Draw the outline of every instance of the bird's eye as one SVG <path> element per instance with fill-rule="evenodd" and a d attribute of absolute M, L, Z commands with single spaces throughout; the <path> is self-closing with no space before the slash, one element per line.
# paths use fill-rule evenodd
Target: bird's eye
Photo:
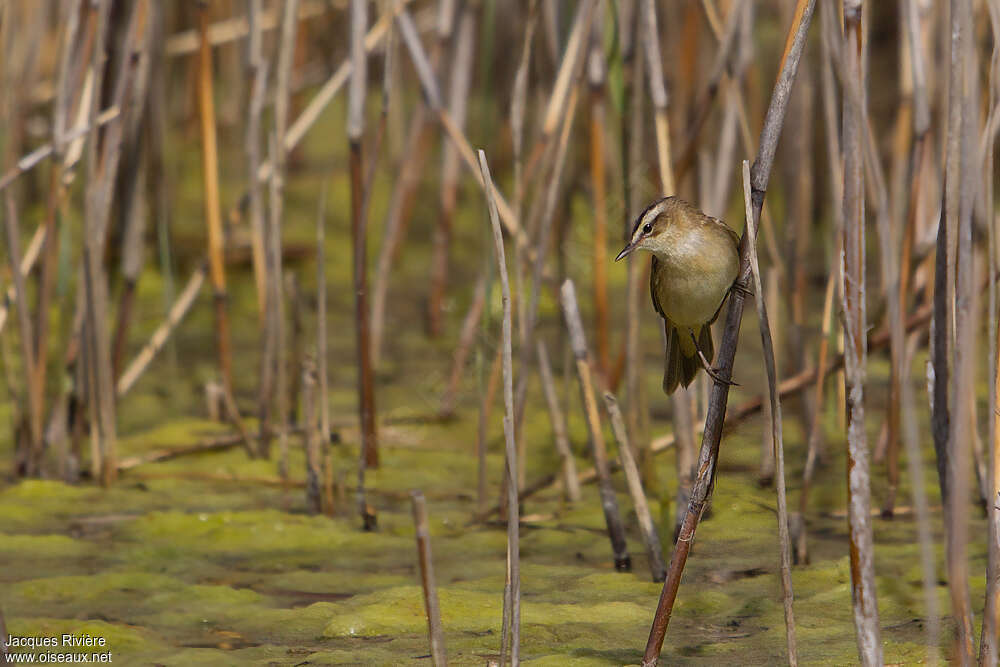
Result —
<path fill-rule="evenodd" d="M 652 229 L 652 225 L 648 223 L 644 225 L 643 229 L 643 233 L 648 234 L 650 233 Z"/>

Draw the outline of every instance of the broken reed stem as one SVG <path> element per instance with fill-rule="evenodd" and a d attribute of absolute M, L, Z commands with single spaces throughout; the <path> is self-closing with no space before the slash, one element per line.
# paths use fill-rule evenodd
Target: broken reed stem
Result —
<path fill-rule="evenodd" d="M 575 360 L 583 410 L 588 430 L 590 448 L 599 482 L 602 507 L 612 548 L 615 570 L 622 571 L 631 571 L 631 559 L 628 553 L 624 529 L 616 496 L 611 482 L 606 449 L 595 399 L 590 365 L 587 360 L 587 346 L 572 279 L 568 279 L 561 285 L 560 300 Z"/>
<path fill-rule="evenodd" d="M 327 297 L 325 251 L 326 205 L 328 185 L 326 180 L 321 190 L 317 216 L 317 239 L 316 258 L 317 280 L 317 337 L 316 348 L 319 389 L 320 423 L 320 438 L 324 448 L 330 437 L 330 416 L 328 394 L 329 379 L 328 374 L 327 311 Z"/>
<path fill-rule="evenodd" d="M 121 374 L 116 385 L 116 393 L 119 399 L 127 393 L 162 349 L 170 336 L 187 313 L 194 302 L 204 282 L 207 272 L 207 263 L 203 260 L 193 273 L 186 286 L 168 312 L 166 317 L 137 355 Z"/>
<path fill-rule="evenodd" d="M 351 0 L 351 60 L 352 64 L 347 129 L 350 154 L 351 203 L 353 257 L 353 279 L 355 295 L 355 327 L 358 362 L 358 399 L 362 438 L 361 467 L 378 468 L 379 460 L 375 415 L 374 372 L 371 358 L 370 313 L 367 301 L 367 224 L 364 202 L 364 179 L 362 171 L 362 139 L 364 128 L 364 103 L 367 67 L 364 39 L 364 32 L 367 21 L 367 4 L 362 0 Z"/>
<path fill-rule="evenodd" d="M 517 666 L 520 660 L 520 598 L 519 525 L 517 458 L 514 430 L 514 410 L 512 356 L 512 321 L 510 288 L 506 265 L 503 240 L 493 183 L 485 153 L 480 149 L 478 155 L 482 178 L 485 188 L 495 245 L 501 283 L 503 315 L 502 332 L 502 355 L 505 415 L 503 423 L 505 436 L 506 474 L 508 492 L 507 503 L 508 522 L 507 535 L 507 548 L 508 586 L 505 586 L 504 635 L 509 639 L 511 664 Z M 502 642 L 501 653 L 506 656 L 507 642 Z"/>
<path fill-rule="evenodd" d="M 724 334 L 718 353 L 716 371 L 724 381 L 714 383 L 710 396 L 698 466 L 698 472 L 687 514 L 678 537 L 647 642 L 642 665 L 648 667 L 657 664 L 682 573 L 701 514 L 710 493 L 715 472 L 728 398 L 729 384 L 745 298 L 739 290 L 732 290 Z M 751 171 L 753 221 L 759 221 L 771 169 L 787 106 L 815 5 L 815 0 L 798 0 L 786 41 L 778 76 L 761 132 L 757 157 Z M 741 263 L 738 284 L 746 285 L 750 272 L 746 233 L 741 240 Z"/>
<path fill-rule="evenodd" d="M 866 320 L 865 231 L 863 149 L 865 119 L 862 107 L 852 105 L 846 93 L 842 102 L 844 174 L 843 282 L 840 295 L 843 301 L 845 350 L 845 390 L 847 398 L 848 517 L 854 622 L 860 663 L 864 665 L 881 665 L 882 657 L 874 565 L 874 543 L 870 512 L 870 478 L 869 455 L 864 426 L 864 386 L 866 363 Z M 863 86 L 863 68 L 862 5 L 860 0 L 853 0 L 844 7 L 844 47 L 841 61 L 845 81 Z"/>
<path fill-rule="evenodd" d="M 563 476 L 566 495 L 570 503 L 578 503 L 581 498 L 581 492 L 575 463 L 568 435 L 568 429 L 565 416 L 560 406 L 550 361 L 546 346 L 541 339 L 536 339 L 536 353 L 539 365 L 540 377 L 544 395 L 549 414 L 555 445 L 563 464 Z"/>
<path fill-rule="evenodd" d="M 311 363 L 304 363 L 301 370 L 302 380 L 302 423 L 306 468 L 306 487 L 305 500 L 307 512 L 313 514 L 323 513 L 323 494 L 322 487 L 324 476 L 322 469 L 322 461 L 321 450 L 324 442 L 318 438 L 316 412 L 316 375 Z"/>
<path fill-rule="evenodd" d="M 211 48 L 208 39 L 208 3 L 203 0 L 198 3 L 199 34 L 200 38 L 197 82 L 198 104 L 202 149 L 201 153 L 204 191 L 204 210 L 208 235 L 209 272 L 213 290 L 216 340 L 219 368 L 226 392 L 232 395 L 233 390 L 231 353 L 224 260 L 224 241 L 221 218 L 221 206 L 219 196 L 218 162 Z"/>
<path fill-rule="evenodd" d="M 756 239 L 751 192 L 749 162 L 744 160 L 742 164 L 744 199 L 749 253 L 754 292 L 768 386 L 768 401 L 775 466 L 775 481 L 777 500 L 777 513 L 780 548 L 780 564 L 786 634 L 787 657 L 789 665 L 798 665 L 793 604 L 793 593 L 791 577 L 791 553 L 786 495 L 785 491 L 784 460 L 781 405 L 777 390 L 777 373 L 772 339 L 756 250 Z"/>
<path fill-rule="evenodd" d="M 615 396 L 610 392 L 604 392 L 603 399 L 611 421 L 612 430 L 619 447 L 620 458 L 645 543 L 653 582 L 660 582 L 664 580 L 666 570 L 663 558 L 659 535 L 651 515 L 643 487 L 639 470 L 629 442 L 623 417 Z"/>
<path fill-rule="evenodd" d="M 421 580 L 425 609 L 427 616 L 432 661 L 435 667 L 445 667 L 447 663 L 446 651 L 442 621 L 434 574 L 430 538 L 430 531 L 426 508 L 426 501 L 422 492 L 418 490 L 410 491 Z"/>

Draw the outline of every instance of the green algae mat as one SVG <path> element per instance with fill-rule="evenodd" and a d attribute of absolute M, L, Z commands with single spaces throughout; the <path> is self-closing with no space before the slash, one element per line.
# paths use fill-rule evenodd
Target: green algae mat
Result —
<path fill-rule="evenodd" d="M 407 488 L 427 488 L 434 559 L 449 658 L 453 664 L 481 664 L 498 657 L 505 550 L 504 526 L 472 521 L 475 502 L 468 491 L 476 466 L 467 425 L 457 423 L 386 427 L 381 471 L 368 474 L 369 500 L 378 509 L 378 532 L 363 533 L 349 501 L 338 517 L 306 516 L 304 490 L 263 481 L 274 476 L 274 462 L 249 461 L 240 449 L 138 467 L 109 489 L 27 480 L 0 491 L 0 574 L 9 635 L 23 638 L 100 638 L 105 647 L 59 647 L 57 651 L 92 656 L 107 650 L 115 664 L 204 665 L 431 664 Z M 650 581 L 634 513 L 626 512 L 633 572 L 614 572 L 596 487 L 588 486 L 579 505 L 567 506 L 556 489 L 544 491 L 527 502 L 522 535 L 522 656 L 531 664 L 613 665 L 638 663 L 660 587 Z M 664 663 L 775 663 L 783 660 L 784 643 L 773 491 L 755 485 L 756 441 L 736 433 L 727 438 L 712 512 L 699 531 L 664 647 Z M 834 512 L 809 518 L 812 563 L 793 570 L 800 657 L 805 663 L 846 664 L 855 661 L 845 518 Z M 893 521 L 876 520 L 878 590 L 886 661 L 911 665 L 925 660 L 923 604 L 914 524 L 905 511 Z M 836 465 L 822 472 L 824 503 L 843 501 Z M 357 449 L 346 442 L 330 445 L 340 466 L 351 466 Z M 500 473 L 500 441 L 491 441 L 490 472 Z M 670 479 L 671 453 L 655 460 L 662 479 Z M 553 464 L 555 455 L 540 451 L 531 459 L 540 468 Z M 292 447 L 292 471 L 305 469 L 300 447 Z M 985 555 L 974 546 L 971 570 L 982 571 Z M 982 600 L 982 576 L 972 577 L 973 600 Z M 157 438 L 136 436 L 124 441 L 127 449 Z M 938 585 L 939 609 L 948 609 L 947 588 Z M 207 423 L 192 422 L 189 438 L 210 429 Z M 631 506 L 619 479 L 621 507 Z M 674 510 L 665 504 L 653 508 L 660 515 Z M 36 646 L 37 656 L 54 649 Z"/>

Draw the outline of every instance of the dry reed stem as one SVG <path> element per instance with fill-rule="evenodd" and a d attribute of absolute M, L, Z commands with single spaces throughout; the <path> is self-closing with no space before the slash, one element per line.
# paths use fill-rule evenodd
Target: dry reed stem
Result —
<path fill-rule="evenodd" d="M 303 443 L 305 452 L 306 484 L 305 502 L 307 513 L 318 514 L 322 513 L 323 503 L 322 481 L 324 477 L 322 469 L 322 460 L 321 449 L 324 443 L 318 438 L 316 412 L 316 379 L 314 370 L 311 364 L 303 364 L 302 373 L 302 415 Z"/>
<path fill-rule="evenodd" d="M 845 361 L 845 390 L 847 398 L 848 515 L 854 620 L 860 663 L 866 665 L 880 665 L 882 657 L 874 566 L 874 543 L 870 512 L 870 484 L 869 455 L 864 428 L 864 386 L 866 359 L 865 257 L 863 139 L 865 120 L 862 108 L 851 104 L 846 93 L 843 101 L 844 201 L 843 284 L 841 294 L 844 317 Z M 862 82 L 863 63 L 862 12 L 861 2 L 857 1 L 845 8 L 844 21 L 845 40 L 842 56 L 844 81 Z"/>
<path fill-rule="evenodd" d="M 749 162 L 744 159 L 742 173 L 747 231 L 746 231 L 753 285 L 768 385 L 767 403 L 770 414 L 771 435 L 774 450 L 778 529 L 780 546 L 780 566 L 786 634 L 787 657 L 789 665 L 797 665 L 796 633 L 793 606 L 793 593 L 791 577 L 791 554 L 785 486 L 783 441 L 781 405 L 777 390 L 777 373 L 772 339 L 756 250 L 756 232 L 751 194 Z"/>
<path fill-rule="evenodd" d="M 514 399 L 513 395 L 511 297 L 502 235 L 494 186 L 485 154 L 481 149 L 478 154 L 482 179 L 486 192 L 489 214 L 492 227 L 501 284 L 503 313 L 502 332 L 502 359 L 505 414 L 503 422 L 505 439 L 506 475 L 508 492 L 507 503 L 507 560 L 508 574 L 505 594 L 504 627 L 510 646 L 511 665 L 517 666 L 520 660 L 520 583 L 519 528 L 517 457 L 514 429 Z M 507 642 L 502 642 L 501 655 L 506 656 Z"/>
<path fill-rule="evenodd" d="M 957 628 L 959 653 L 955 661 L 966 666 L 973 664 L 976 656 L 974 630 L 968 582 L 968 508 L 971 438 L 969 416 L 974 398 L 974 318 L 971 312 L 975 279 L 972 252 L 973 187 L 976 177 L 972 172 L 971 136 L 977 117 L 970 116 L 977 107 L 971 98 L 970 76 L 973 66 L 969 50 L 974 40 L 970 3 L 951 1 L 951 66 L 949 83 L 948 148 L 946 167 L 946 199 L 944 207 L 948 218 L 946 233 L 955 240 L 949 240 L 949 260 L 954 254 L 954 268 L 948 271 L 950 301 L 954 325 L 951 341 L 953 382 L 951 396 L 948 444 L 952 464 L 949 468 L 951 499 L 946 508 L 947 526 L 947 563 L 953 615 Z"/>
<path fill-rule="evenodd" d="M 370 314 L 367 302 L 367 228 L 361 142 L 364 129 L 364 105 L 367 65 L 364 37 L 367 20 L 367 6 L 363 0 L 351 0 L 351 72 L 347 127 L 350 155 L 352 241 L 353 245 L 353 275 L 355 298 L 355 330 L 358 361 L 358 403 L 362 432 L 361 469 L 378 467 L 379 461 L 375 414 L 374 373 L 371 359 Z"/>
<path fill-rule="evenodd" d="M 622 414 L 615 397 L 611 392 L 604 392 L 603 397 L 610 418 L 613 432 L 619 447 L 620 458 L 646 547 L 653 582 L 663 581 L 666 571 L 663 558 L 659 535 L 651 515 L 638 468 L 628 438 Z"/>
<path fill-rule="evenodd" d="M 717 356 L 716 369 L 723 381 L 715 383 L 712 389 L 699 458 L 698 474 L 686 516 L 677 540 L 643 657 L 644 667 L 657 664 L 683 570 L 700 516 L 711 491 L 725 416 L 731 372 L 739 334 L 744 298 L 738 289 L 731 294 L 725 330 Z M 752 211 L 755 222 L 759 219 L 776 148 L 793 82 L 804 47 L 806 34 L 814 10 L 815 0 L 798 0 L 781 59 L 778 76 L 761 132 L 758 153 L 752 169 Z M 741 241 L 741 266 L 738 281 L 745 286 L 750 273 L 746 234 Z"/>
<path fill-rule="evenodd" d="M 578 503 L 582 497 L 574 457 L 571 449 L 565 415 L 560 407 L 551 366 L 546 346 L 541 339 L 536 339 L 536 352 L 543 391 L 550 419 L 555 445 L 563 463 L 563 481 L 567 499 L 572 503 Z"/>
<path fill-rule="evenodd" d="M 251 80 L 246 135 L 245 148 L 247 159 L 248 197 L 253 267 L 257 293 L 258 310 L 262 324 L 267 320 L 267 307 L 268 279 L 267 272 L 266 239 L 267 231 L 260 191 L 260 181 L 256 177 L 260 161 L 260 129 L 267 83 L 268 63 L 262 58 L 260 42 L 260 26 L 256 16 L 260 11 L 260 0 L 250 0 L 248 16 L 250 23 L 250 45 L 248 57 Z"/>
<path fill-rule="evenodd" d="M 599 482 L 602 507 L 612 548 L 615 569 L 621 571 L 631 571 L 631 559 L 628 553 L 625 535 L 618 504 L 611 481 L 606 449 L 596 403 L 590 366 L 587 360 L 587 348 L 582 321 L 579 312 L 573 282 L 569 278 L 561 284 L 560 300 L 574 356 L 584 414 L 587 425 L 590 448 Z"/>
<path fill-rule="evenodd" d="M 186 286 L 168 312 L 166 317 L 140 351 L 122 373 L 118 379 L 116 386 L 116 393 L 119 399 L 130 390 L 155 357 L 162 349 L 171 334 L 189 310 L 204 282 L 207 272 L 207 264 L 203 261 L 193 273 Z"/>
<path fill-rule="evenodd" d="M 418 490 L 410 491 L 421 580 L 425 609 L 428 621 L 428 630 L 432 662 L 435 667 L 445 667 L 447 663 L 445 642 L 439 602 L 436 587 L 432 558 L 429 523 L 426 508 L 426 501 L 422 492 Z"/>
<path fill-rule="evenodd" d="M 229 394 L 233 393 L 232 374 L 232 357 L 230 341 L 224 261 L 224 241 L 221 218 L 221 206 L 219 196 L 218 167 L 211 49 L 207 34 L 209 22 L 207 2 L 200 2 L 198 8 L 200 44 L 199 50 L 197 87 L 202 149 L 202 163 L 204 194 L 204 211 L 208 235 L 209 273 L 214 293 L 216 341 L 219 367 L 225 389 Z"/>
<path fill-rule="evenodd" d="M 324 185 L 321 191 L 318 207 L 316 229 L 317 309 L 317 331 L 316 348 L 320 414 L 320 442 L 325 446 L 330 437 L 330 415 L 328 395 L 329 379 L 328 364 L 327 317 L 327 286 L 325 254 L 326 203 L 328 188 Z"/>
<path fill-rule="evenodd" d="M 606 66 L 603 61 L 602 42 L 602 16 L 600 12 L 593 20 L 594 31 L 591 37 L 587 67 L 590 87 L 590 173 L 593 192 L 594 214 L 592 268 L 593 281 L 594 325 L 596 333 L 597 362 L 600 373 L 607 379 L 610 369 L 609 349 L 610 345 L 608 328 L 609 322 L 607 287 L 607 200 L 605 170 L 605 152 L 604 141 L 606 118 Z"/>
<path fill-rule="evenodd" d="M 995 666 L 998 661 L 998 636 L 1000 632 L 1000 328 L 997 324 L 999 304 L 996 274 L 998 266 L 997 214 L 986 212 L 987 221 L 992 217 L 992 224 L 987 224 L 988 300 L 987 314 L 991 361 L 988 405 L 993 411 L 988 419 L 989 453 L 987 496 L 988 540 L 988 556 L 985 599 L 980 645 L 979 661 L 981 665 Z M 990 65 L 989 118 L 996 118 L 1000 105 L 1000 43 L 996 40 L 1000 32 L 1000 4 L 988 3 L 994 46 Z M 994 157 L 992 149 L 982 151 L 984 158 L 984 198 L 986 202 L 994 201 Z"/>

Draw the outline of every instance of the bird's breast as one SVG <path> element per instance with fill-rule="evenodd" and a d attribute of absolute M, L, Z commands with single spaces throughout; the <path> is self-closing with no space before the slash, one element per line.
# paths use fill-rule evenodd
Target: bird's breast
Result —
<path fill-rule="evenodd" d="M 668 252 L 657 254 L 659 261 L 651 287 L 657 292 L 656 297 L 665 314 L 674 324 L 694 328 L 712 320 L 738 273 L 738 256 L 731 242 L 723 242 L 710 234 L 684 234 L 670 243 Z"/>

